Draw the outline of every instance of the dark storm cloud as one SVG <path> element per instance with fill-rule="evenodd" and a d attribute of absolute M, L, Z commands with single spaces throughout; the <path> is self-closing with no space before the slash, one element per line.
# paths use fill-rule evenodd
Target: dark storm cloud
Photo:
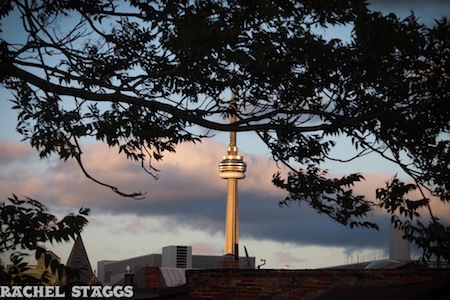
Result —
<path fill-rule="evenodd" d="M 332 220 L 326 215 L 320 214 L 306 205 L 299 206 L 294 204 L 292 207 L 278 207 L 274 201 L 261 201 L 261 199 L 250 199 L 246 204 L 243 199 L 240 206 L 242 219 L 241 228 L 244 235 L 246 231 L 254 237 L 262 239 L 266 238 L 290 243 L 327 246 L 341 246 L 346 247 L 350 246 L 365 247 L 383 247 L 386 241 L 385 232 L 385 226 L 382 226 L 381 232 L 365 229 L 350 229 Z M 379 218 L 370 221 L 377 221 L 382 224 L 387 221 Z M 254 207 L 260 204 L 260 209 L 255 212 Z"/>
<path fill-rule="evenodd" d="M 247 192 L 239 194 L 240 224 L 241 236 L 261 240 L 270 240 L 282 243 L 288 243 L 302 245 L 335 246 L 360 248 L 385 248 L 388 240 L 387 229 L 388 220 L 381 218 L 372 221 L 378 221 L 381 227 L 380 231 L 365 229 L 351 229 L 335 222 L 325 215 L 321 215 L 306 205 L 287 207 L 278 207 L 279 198 L 267 197 L 257 193 Z M 224 231 L 226 193 L 218 193 L 213 197 L 203 197 L 199 196 L 189 201 L 165 201 L 157 202 L 133 201 L 114 208 L 114 213 L 133 213 L 143 216 L 164 216 L 181 225 L 197 230 L 205 230 L 211 233 L 220 233 Z"/>

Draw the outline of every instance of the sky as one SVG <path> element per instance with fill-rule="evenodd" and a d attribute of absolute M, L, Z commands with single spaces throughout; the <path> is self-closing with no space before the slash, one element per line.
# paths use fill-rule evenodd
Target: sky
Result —
<path fill-rule="evenodd" d="M 162 247 L 172 245 L 191 245 L 195 254 L 222 255 L 224 246 L 226 191 L 227 181 L 219 178 L 218 165 L 227 148 L 228 134 L 219 132 L 214 138 L 195 145 L 185 144 L 178 146 L 176 154 L 166 155 L 163 161 L 154 165 L 160 170 L 159 179 L 155 180 L 143 171 L 140 166 L 117 155 L 117 150 L 98 143 L 89 143 L 84 146 L 84 163 L 90 173 L 100 180 L 113 184 L 126 192 L 142 191 L 147 193 L 144 200 L 133 200 L 121 197 L 85 178 L 74 161 L 61 162 L 54 158 L 40 160 L 37 152 L 28 145 L 15 130 L 17 113 L 11 109 L 10 93 L 0 88 L 0 201 L 6 200 L 12 193 L 36 199 L 49 207 L 50 211 L 61 217 L 66 214 L 78 211 L 81 206 L 91 208 L 89 223 L 81 234 L 93 269 L 97 269 L 97 260 L 119 260 L 152 253 L 161 253 Z M 239 181 L 240 252 L 243 256 L 245 246 L 250 256 L 255 256 L 257 265 L 266 260 L 265 268 L 313 269 L 383 258 L 388 258 L 389 219 L 383 211 L 375 211 L 368 219 L 379 223 L 380 231 L 347 228 L 314 211 L 305 204 L 279 208 L 278 201 L 283 200 L 286 194 L 271 185 L 272 174 L 278 170 L 268 154 L 267 148 L 252 134 L 238 134 L 239 151 L 247 164 L 246 178 Z M 332 174 L 341 175 L 363 170 L 366 180 L 355 187 L 356 191 L 374 200 L 375 188 L 381 186 L 398 171 L 395 167 L 375 156 L 371 156 L 353 163 L 328 166 Z M 450 1 L 377 1 L 372 7 L 377 10 L 392 10 L 401 16 L 406 16 L 411 9 L 425 20 L 437 19 L 442 12 L 450 12 Z M 45 245 L 66 261 L 72 247 L 72 243 L 61 245 Z M 449 222 L 450 208 L 435 201 L 432 205 L 438 216 Z M 349 145 L 339 140 L 338 154 L 344 158 Z M 10 25 L 2 29 L 13 32 L 14 28 Z"/>

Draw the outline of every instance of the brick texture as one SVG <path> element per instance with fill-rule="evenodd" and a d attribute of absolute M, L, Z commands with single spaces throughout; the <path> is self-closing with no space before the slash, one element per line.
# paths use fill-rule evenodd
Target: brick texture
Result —
<path fill-rule="evenodd" d="M 161 280 L 161 272 L 159 267 L 149 267 L 145 268 L 145 283 L 144 287 L 155 288 L 160 288 L 162 287 Z"/>
<path fill-rule="evenodd" d="M 335 269 L 313 270 L 249 270 L 219 269 L 217 270 L 187 270 L 187 299 L 232 299 L 239 300 L 262 299 L 311 299 L 315 296 L 335 286 L 344 285 L 369 287 L 419 283 L 446 278 L 450 281 L 450 269 L 407 269 L 385 270 L 339 270 Z"/>

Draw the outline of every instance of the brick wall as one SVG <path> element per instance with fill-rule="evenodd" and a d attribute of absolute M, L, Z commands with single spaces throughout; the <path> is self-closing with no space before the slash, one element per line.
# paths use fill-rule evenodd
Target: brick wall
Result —
<path fill-rule="evenodd" d="M 139 287 L 152 288 L 160 288 L 162 287 L 161 278 L 161 272 L 159 267 L 145 267 L 147 268 L 143 268 L 144 272 L 145 272 L 143 285 Z"/>
<path fill-rule="evenodd" d="M 432 280 L 450 279 L 450 269 L 407 269 L 385 270 L 291 270 L 233 270 L 222 269 L 218 270 L 187 270 L 187 299 L 233 299 L 237 300 L 258 299 L 310 299 L 314 296 L 335 286 L 343 285 L 362 286 L 382 286 L 426 282 Z"/>

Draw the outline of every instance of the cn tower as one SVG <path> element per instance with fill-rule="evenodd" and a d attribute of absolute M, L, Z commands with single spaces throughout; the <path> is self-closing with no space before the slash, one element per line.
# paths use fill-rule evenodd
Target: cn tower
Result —
<path fill-rule="evenodd" d="M 223 156 L 223 160 L 219 165 L 220 177 L 227 180 L 227 198 L 226 215 L 225 238 L 225 256 L 233 256 L 235 260 L 239 260 L 239 242 L 238 197 L 238 184 L 237 180 L 245 178 L 246 165 L 242 158 L 244 157 L 238 155 L 238 149 L 236 145 L 236 131 L 230 131 L 230 142 L 228 148 L 227 155 Z M 230 118 L 230 124 L 236 123 L 236 103 L 235 99 L 236 95 L 234 89 L 232 91 L 231 106 L 232 112 Z"/>

